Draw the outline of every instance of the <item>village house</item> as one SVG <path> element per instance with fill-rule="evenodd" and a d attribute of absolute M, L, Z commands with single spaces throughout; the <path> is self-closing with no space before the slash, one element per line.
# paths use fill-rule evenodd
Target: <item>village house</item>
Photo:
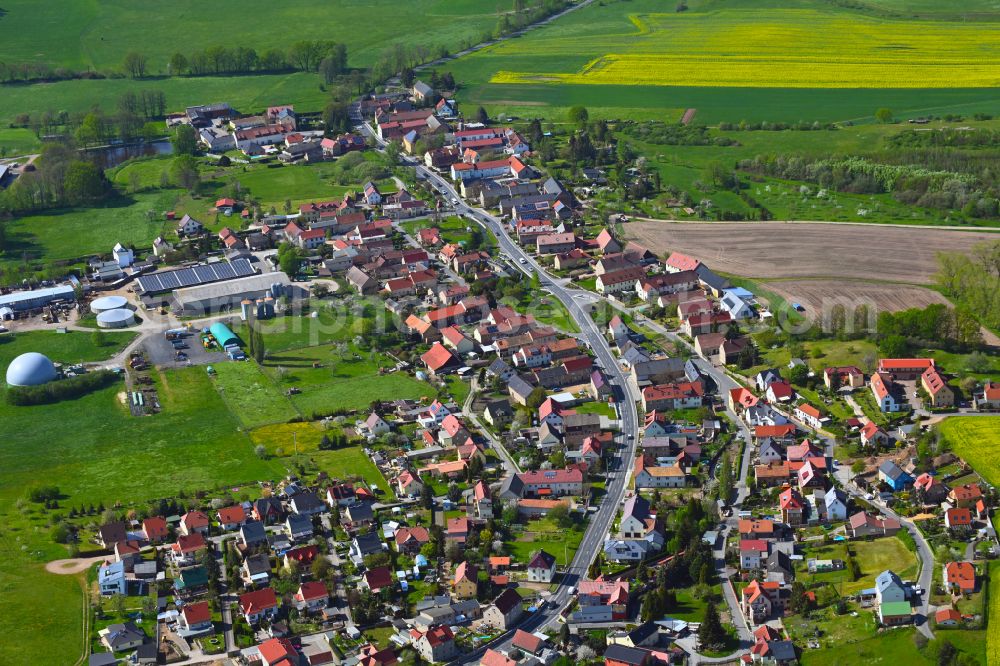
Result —
<path fill-rule="evenodd" d="M 458 652 L 453 632 L 446 624 L 430 627 L 425 633 L 415 629 L 411 631 L 411 635 L 414 639 L 413 644 L 422 659 L 430 663 L 450 661 Z"/>
<path fill-rule="evenodd" d="M 499 631 L 506 631 L 512 628 L 520 619 L 523 612 L 521 595 L 512 589 L 507 589 L 499 595 L 483 614 L 483 621 Z"/>
<path fill-rule="evenodd" d="M 975 567 L 971 562 L 959 561 L 945 563 L 943 567 L 943 583 L 946 589 L 950 592 L 962 594 L 972 594 L 976 588 L 976 572 Z"/>
<path fill-rule="evenodd" d="M 460 599 L 471 599 L 476 597 L 478 592 L 478 571 L 475 566 L 466 561 L 462 561 L 456 568 L 452 585 L 452 593 L 455 598 Z"/>
<path fill-rule="evenodd" d="M 836 366 L 834 367 L 826 367 L 823 371 L 824 383 L 827 388 L 831 390 L 837 390 L 841 388 L 861 388 L 864 384 L 864 373 L 858 368 L 854 366 Z"/>
<path fill-rule="evenodd" d="M 851 516 L 846 526 L 848 536 L 852 538 L 858 538 L 890 536 L 895 534 L 902 528 L 898 520 L 891 518 L 874 516 L 863 511 L 859 511 Z"/>
<path fill-rule="evenodd" d="M 239 608 L 247 623 L 253 626 L 264 620 L 270 620 L 277 616 L 280 611 L 280 603 L 273 589 L 269 587 L 241 594 L 239 598 Z"/>
<path fill-rule="evenodd" d="M 548 583 L 552 582 L 555 576 L 556 568 L 556 558 L 543 550 L 538 550 L 530 559 L 527 566 L 528 581 L 533 582 Z"/>

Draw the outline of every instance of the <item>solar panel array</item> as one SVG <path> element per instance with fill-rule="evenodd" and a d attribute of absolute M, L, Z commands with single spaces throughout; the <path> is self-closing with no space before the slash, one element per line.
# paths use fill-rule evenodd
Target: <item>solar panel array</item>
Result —
<path fill-rule="evenodd" d="M 248 259 L 241 258 L 231 262 L 222 262 L 174 270 L 155 273 L 139 277 L 137 281 L 140 289 L 143 293 L 158 293 L 170 291 L 177 289 L 253 275 L 255 272 Z"/>

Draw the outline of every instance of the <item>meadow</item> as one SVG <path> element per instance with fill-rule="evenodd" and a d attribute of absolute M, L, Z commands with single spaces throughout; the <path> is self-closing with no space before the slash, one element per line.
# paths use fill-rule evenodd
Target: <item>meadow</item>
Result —
<path fill-rule="evenodd" d="M 390 397 L 394 399 L 432 397 L 436 394 L 436 389 L 404 372 L 380 374 L 380 369 L 394 365 L 392 360 L 380 354 L 363 352 L 356 358 L 352 355 L 357 350 L 353 348 L 342 358 L 329 346 L 298 349 L 272 355 L 265 361 L 265 371 L 281 389 L 295 388 L 302 392 L 291 396 L 291 402 L 303 415 L 326 414 L 339 410 L 362 410 L 376 400 Z"/>
<path fill-rule="evenodd" d="M 220 0 L 208 6 L 193 0 L 182 0 L 166 5 L 137 5 L 127 0 L 104 0 L 100 2 L 54 0 L 40 4 L 31 0 L 10 0 L 4 3 L 4 14 L 0 21 L 0 60 L 10 62 L 42 62 L 74 68 L 119 71 L 125 54 L 133 49 L 148 56 L 151 73 L 164 73 L 170 56 L 178 50 L 186 52 L 216 45 L 253 46 L 260 54 L 272 48 L 286 49 L 295 40 L 330 40 L 346 43 L 351 66 L 369 66 L 394 43 L 410 45 L 454 44 L 492 29 L 497 20 L 496 7 L 476 0 L 410 0 L 404 4 L 387 0 L 334 0 L 322 3 L 300 0 L 275 3 L 264 0 Z"/>
<path fill-rule="evenodd" d="M 123 78 L 88 80 L 78 80 L 25 84 L 4 84 L 1 88 L 5 103 L 0 111 L 0 121 L 6 125 L 19 113 L 38 113 L 49 111 L 85 112 L 97 105 L 109 112 L 114 111 L 117 98 L 127 91 L 156 90 L 165 93 L 168 111 L 182 111 L 187 106 L 227 100 L 234 108 L 250 113 L 263 110 L 270 105 L 283 103 L 295 105 L 297 109 L 319 111 L 325 106 L 329 97 L 317 75 L 306 73 L 286 73 L 209 77 L 181 77 L 163 78 L 138 82 Z"/>
<path fill-rule="evenodd" d="M 899 538 L 887 537 L 868 542 L 864 541 L 852 542 L 850 546 L 855 553 L 855 558 L 861 570 L 861 577 L 856 581 L 852 581 L 846 570 L 811 574 L 806 572 L 805 561 L 801 562 L 801 569 L 798 573 L 798 578 L 808 585 L 811 582 L 826 582 L 834 585 L 840 594 L 848 595 L 872 586 L 874 577 L 886 569 L 891 568 L 903 579 L 917 575 L 918 563 L 915 556 Z M 833 558 L 844 560 L 846 556 L 846 545 L 842 543 L 810 548 L 806 558 L 828 559 Z"/>
<path fill-rule="evenodd" d="M 288 400 L 273 383 L 271 379 L 263 374 L 256 363 L 221 362 L 213 365 L 215 372 L 214 382 L 224 401 L 246 429 L 273 423 L 285 422 L 300 415 Z"/>
<path fill-rule="evenodd" d="M 939 424 L 938 428 L 941 435 L 950 446 L 952 451 L 967 462 L 993 486 L 1000 484 L 1000 465 L 996 455 L 996 446 L 1000 439 L 1000 417 L 985 416 L 981 417 L 949 417 Z"/>
<path fill-rule="evenodd" d="M 144 193 L 119 197 L 100 207 L 51 211 L 15 218 L 5 224 L 7 240 L 0 255 L 0 265 L 19 263 L 25 258 L 49 261 L 70 260 L 91 254 L 109 254 L 116 242 L 149 248 L 155 238 L 163 233 L 167 226 L 162 212 L 170 209 L 176 199 L 176 189 L 153 193 Z M 155 214 L 151 217 L 147 214 L 151 211 Z"/>
<path fill-rule="evenodd" d="M 44 562 L 66 556 L 65 548 L 50 541 L 48 519 L 33 504 L 15 509 L 15 502 L 30 486 L 42 483 L 57 485 L 63 494 L 63 506 L 78 506 L 84 503 L 128 504 L 158 497 L 175 497 L 179 491 L 278 477 L 285 471 L 279 462 L 260 460 L 253 453 L 249 438 L 237 430 L 236 423 L 211 385 L 202 367 L 153 374 L 164 412 L 153 417 L 133 418 L 119 400 L 120 385 L 73 400 L 41 407 L 12 407 L 0 401 L 0 422 L 4 423 L 4 436 L 0 444 L 0 516 L 5 527 L 0 534 L 0 587 L 8 610 L 0 616 L 0 630 L 7 636 L 17 635 L 17 640 L 0 641 L 0 660 L 9 663 L 32 663 L 40 653 L 53 663 L 74 663 L 79 656 L 82 638 L 80 581 L 76 576 L 54 576 L 43 571 Z"/>
<path fill-rule="evenodd" d="M 72 364 L 99 361 L 114 355 L 130 343 L 137 334 L 133 332 L 104 331 L 101 337 L 104 342 L 99 346 L 95 345 L 92 333 L 70 330 L 65 333 L 58 333 L 53 330 L 37 330 L 0 335 L 0 367 L 5 369 L 12 359 L 24 353 L 32 351 L 43 353 L 54 362 L 68 364 Z"/>
<path fill-rule="evenodd" d="M 579 104 L 594 108 L 599 117 L 676 120 L 675 109 L 697 108 L 699 122 L 748 119 L 777 121 L 870 119 L 875 109 L 885 105 L 900 115 L 995 110 L 997 73 L 983 53 L 1000 53 L 1000 25 L 994 8 L 986 20 L 968 24 L 937 19 L 951 16 L 912 18 L 830 8 L 829 4 L 807 0 L 788 8 L 787 3 L 714 1 L 690 2 L 689 11 L 665 13 L 661 2 L 638 0 L 626 3 L 596 3 L 540 29 L 459 59 L 449 67 L 464 85 L 459 101 L 484 104 L 495 112 L 511 106 L 521 115 L 553 117 L 557 109 Z"/>

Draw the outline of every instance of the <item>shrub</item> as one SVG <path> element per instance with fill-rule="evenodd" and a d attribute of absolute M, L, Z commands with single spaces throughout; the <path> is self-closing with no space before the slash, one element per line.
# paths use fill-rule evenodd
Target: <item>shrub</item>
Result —
<path fill-rule="evenodd" d="M 55 403 L 64 400 L 77 398 L 86 394 L 111 385 L 117 380 L 117 374 L 109 370 L 102 370 L 37 386 L 11 386 L 6 393 L 6 399 L 9 404 L 17 406 L 25 406 Z"/>

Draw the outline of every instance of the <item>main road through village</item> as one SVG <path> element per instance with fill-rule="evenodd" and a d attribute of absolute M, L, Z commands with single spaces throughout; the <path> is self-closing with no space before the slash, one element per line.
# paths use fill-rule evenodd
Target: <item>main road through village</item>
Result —
<path fill-rule="evenodd" d="M 511 238 L 501 220 L 484 210 L 466 205 L 450 182 L 411 157 L 402 155 L 403 163 L 414 168 L 417 178 L 426 182 L 454 206 L 455 212 L 481 225 L 496 237 L 500 252 L 508 257 L 510 265 L 528 275 L 537 274 L 541 288 L 550 293 L 564 305 L 580 330 L 577 337 L 592 350 L 599 364 L 609 376 L 618 403 L 620 426 L 619 438 L 620 448 L 615 460 L 610 462 L 605 497 L 590 518 L 586 530 L 573 559 L 561 578 L 556 590 L 537 611 L 526 618 L 517 628 L 527 631 L 539 631 L 553 624 L 572 597 L 570 592 L 584 576 L 602 547 L 618 509 L 622 502 L 631 476 L 639 428 L 636 404 L 640 399 L 637 388 L 628 380 L 610 349 L 604 334 L 588 314 L 595 297 L 589 292 L 568 287 L 568 281 L 553 278 Z M 511 631 L 455 661 L 462 664 L 477 663 L 487 648 L 503 650 L 509 647 L 513 635 Z M 744 646 L 750 642 L 750 632 L 744 623 L 731 587 L 727 585 L 725 598 Z M 699 369 L 713 380 L 721 392 L 736 385 L 729 377 L 709 364 L 697 362 Z M 738 484 L 737 505 L 746 497 L 747 456 L 743 455 Z M 385 144 L 369 124 L 365 123 L 361 126 L 383 149 Z M 749 443 L 749 434 L 738 418 L 732 418 L 743 430 L 742 443 Z M 725 569 L 721 552 L 716 552 L 720 573 Z M 703 658 L 695 653 L 691 656 L 702 662 L 717 661 Z M 685 645 L 693 654 L 695 645 Z"/>

